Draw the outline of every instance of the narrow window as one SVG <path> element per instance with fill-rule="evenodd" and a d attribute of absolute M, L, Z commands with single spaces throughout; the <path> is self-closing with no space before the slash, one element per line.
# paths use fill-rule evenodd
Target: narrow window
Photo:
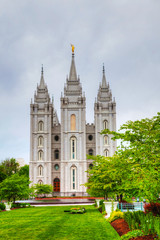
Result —
<path fill-rule="evenodd" d="M 38 139 L 38 146 L 41 147 L 43 146 L 43 137 L 41 135 Z"/>
<path fill-rule="evenodd" d="M 40 176 L 44 175 L 43 174 L 43 167 L 40 165 L 38 168 L 39 177 Z"/>
<path fill-rule="evenodd" d="M 89 149 L 89 155 L 91 155 L 92 157 L 93 153 L 93 149 Z"/>
<path fill-rule="evenodd" d="M 71 126 L 70 127 L 72 131 L 75 131 L 76 129 L 76 118 L 75 114 L 72 114 L 71 117 L 71 121 L 70 122 Z"/>
<path fill-rule="evenodd" d="M 55 159 L 59 159 L 59 150 L 55 150 L 54 155 L 55 155 Z"/>
<path fill-rule="evenodd" d="M 108 145 L 108 136 L 106 134 L 104 137 L 104 145 Z"/>
<path fill-rule="evenodd" d="M 104 156 L 107 157 L 109 156 L 109 151 L 107 150 L 104 151 Z"/>
<path fill-rule="evenodd" d="M 38 131 L 43 131 L 44 129 L 44 125 L 43 121 L 40 121 L 38 124 Z"/>
<path fill-rule="evenodd" d="M 71 189 L 74 190 L 76 189 L 76 167 L 71 167 Z"/>
<path fill-rule="evenodd" d="M 106 120 L 104 120 L 103 125 L 104 129 L 107 129 L 108 127 L 108 121 Z"/>
<path fill-rule="evenodd" d="M 71 157 L 72 161 L 74 159 L 76 159 L 76 138 L 75 137 L 71 137 Z"/>
<path fill-rule="evenodd" d="M 38 153 L 38 160 L 43 160 L 43 151 L 40 150 Z"/>

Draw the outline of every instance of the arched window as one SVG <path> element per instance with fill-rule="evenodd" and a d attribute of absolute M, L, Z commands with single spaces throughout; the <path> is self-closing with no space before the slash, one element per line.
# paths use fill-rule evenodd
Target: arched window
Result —
<path fill-rule="evenodd" d="M 70 127 L 72 131 L 76 130 L 76 118 L 75 114 L 72 114 L 71 117 L 71 121 L 70 122 L 71 126 Z"/>
<path fill-rule="evenodd" d="M 77 175 L 77 171 L 76 166 L 72 166 L 71 169 L 71 190 L 75 190 L 76 188 L 76 180 L 77 176 L 75 175 Z"/>
<path fill-rule="evenodd" d="M 104 156 L 107 157 L 109 156 L 109 152 L 107 148 L 104 152 Z"/>
<path fill-rule="evenodd" d="M 103 129 L 107 129 L 108 127 L 108 121 L 106 120 L 104 120 L 103 125 Z"/>
<path fill-rule="evenodd" d="M 42 179 L 41 181 L 40 179 L 38 182 L 39 185 L 42 185 L 43 183 Z"/>
<path fill-rule="evenodd" d="M 38 126 L 38 131 L 43 131 L 44 129 L 44 125 L 43 121 L 39 121 Z"/>
<path fill-rule="evenodd" d="M 72 160 L 76 159 L 76 138 L 75 137 L 71 137 L 70 141 L 71 147 L 71 158 Z"/>
<path fill-rule="evenodd" d="M 59 150 L 55 150 L 54 153 L 55 159 L 59 159 Z"/>
<path fill-rule="evenodd" d="M 109 140 L 108 142 L 108 136 L 106 134 L 104 137 L 104 145 L 108 145 Z"/>
<path fill-rule="evenodd" d="M 43 160 L 43 151 L 41 149 L 38 153 L 38 160 Z"/>
<path fill-rule="evenodd" d="M 38 139 L 38 146 L 41 147 L 43 146 L 43 137 L 41 135 Z"/>
<path fill-rule="evenodd" d="M 38 168 L 38 175 L 41 176 L 43 175 L 43 168 L 41 164 Z"/>
<path fill-rule="evenodd" d="M 93 149 L 89 149 L 89 152 L 88 150 L 89 155 L 91 155 L 92 157 L 93 153 Z"/>

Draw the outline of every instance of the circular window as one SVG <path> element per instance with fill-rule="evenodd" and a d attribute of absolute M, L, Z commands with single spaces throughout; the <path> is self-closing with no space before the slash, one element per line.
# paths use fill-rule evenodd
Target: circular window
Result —
<path fill-rule="evenodd" d="M 89 164 L 89 168 L 92 169 L 93 168 L 93 164 Z"/>
<path fill-rule="evenodd" d="M 59 169 L 59 165 L 57 164 L 56 165 L 55 163 L 54 168 L 56 171 Z"/>
<path fill-rule="evenodd" d="M 91 135 L 89 135 L 88 138 L 91 142 L 93 138 L 93 136 Z"/>
<path fill-rule="evenodd" d="M 56 140 L 54 141 L 58 141 L 59 140 L 59 136 L 57 134 L 54 139 Z"/>

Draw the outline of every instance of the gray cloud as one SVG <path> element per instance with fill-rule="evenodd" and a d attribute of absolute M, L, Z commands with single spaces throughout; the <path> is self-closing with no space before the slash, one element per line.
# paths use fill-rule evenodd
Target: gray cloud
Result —
<path fill-rule="evenodd" d="M 102 78 L 102 64 L 105 63 L 107 81 L 109 81 L 113 94 L 116 98 L 117 106 L 117 129 L 122 124 L 128 120 L 134 120 L 153 116 L 159 111 L 160 101 L 159 95 L 160 83 L 159 79 L 160 73 L 160 34 L 159 27 L 160 17 L 159 12 L 160 2 L 156 0 L 140 0 L 131 1 L 123 0 L 103 1 L 93 0 L 86 1 L 62 0 L 46 1 L 16 0 L 12 1 L 6 0 L 1 0 L 0 5 L 0 100 L 1 113 L 0 136 L 0 159 L 4 159 L 7 157 L 24 157 L 27 162 L 29 159 L 29 136 L 30 110 L 29 106 L 31 98 L 33 98 L 36 87 L 40 79 L 41 64 L 44 64 L 44 72 L 45 80 L 48 86 L 49 93 L 54 95 L 55 103 L 55 107 L 60 118 L 60 95 L 63 90 L 66 79 L 66 75 L 69 74 L 71 55 L 70 43 L 75 44 L 75 53 L 77 72 L 80 76 L 83 89 L 85 91 L 87 103 L 87 122 L 93 122 L 94 118 L 93 106 L 95 98 L 97 94 L 99 83 Z"/>

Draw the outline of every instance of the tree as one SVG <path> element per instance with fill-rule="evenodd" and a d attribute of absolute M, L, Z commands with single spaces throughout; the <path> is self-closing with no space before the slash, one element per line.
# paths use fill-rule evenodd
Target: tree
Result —
<path fill-rule="evenodd" d="M 20 176 L 25 175 L 29 180 L 29 165 L 24 165 L 26 166 L 21 167 L 18 172 L 18 173 Z"/>
<path fill-rule="evenodd" d="M 122 198 L 122 194 L 126 194 L 128 196 L 132 193 L 137 194 L 138 190 L 136 186 L 133 186 L 132 176 L 129 174 L 130 168 L 128 164 L 126 164 L 125 160 L 119 156 L 115 155 L 112 157 L 107 157 L 101 156 L 97 155 L 99 156 L 88 156 L 94 160 L 92 169 L 88 169 L 88 182 L 84 184 L 87 188 L 87 191 L 90 195 L 95 196 L 102 196 L 106 199 L 109 197 L 121 196 Z M 127 179 L 130 184 L 126 183 L 126 179 Z"/>
<path fill-rule="evenodd" d="M 17 173 L 19 169 L 19 162 L 18 164 L 14 158 L 10 158 L 12 159 L 7 159 L 1 162 L 0 167 L 1 172 L 0 177 L 0 182 L 6 178 L 7 177 L 12 175 L 13 174 Z"/>
<path fill-rule="evenodd" d="M 4 168 L 1 164 L 0 167 L 0 184 L 7 176 L 5 173 Z"/>
<path fill-rule="evenodd" d="M 29 183 L 28 178 L 22 175 L 23 176 L 19 176 L 19 174 L 15 174 L 7 178 L 0 183 L 0 196 L 1 200 L 4 199 L 8 199 L 6 200 L 15 202 L 15 200 L 20 199 L 25 199 L 29 197 L 30 190 L 29 187 Z"/>
<path fill-rule="evenodd" d="M 160 113 L 156 114 L 158 115 L 150 119 L 147 118 L 145 119 L 134 121 L 129 121 L 121 126 L 118 132 L 111 131 L 108 129 L 102 131 L 102 134 L 111 134 L 113 140 L 119 139 L 121 140 L 121 144 L 115 156 L 119 159 L 123 160 L 123 164 L 128 170 L 128 176 L 123 186 L 124 190 L 130 189 L 130 193 L 133 189 L 137 190 L 129 195 L 135 196 L 137 191 L 137 196 L 147 198 L 151 202 L 156 201 L 159 196 L 160 190 L 160 173 L 159 169 L 160 165 Z M 119 167 L 119 171 L 122 171 L 122 175 L 125 169 L 124 166 L 121 170 Z"/>
<path fill-rule="evenodd" d="M 44 184 L 35 184 L 35 188 L 37 196 L 40 195 L 44 194 L 44 198 L 45 196 L 45 194 L 49 194 L 53 192 L 53 186 L 52 185 Z"/>

